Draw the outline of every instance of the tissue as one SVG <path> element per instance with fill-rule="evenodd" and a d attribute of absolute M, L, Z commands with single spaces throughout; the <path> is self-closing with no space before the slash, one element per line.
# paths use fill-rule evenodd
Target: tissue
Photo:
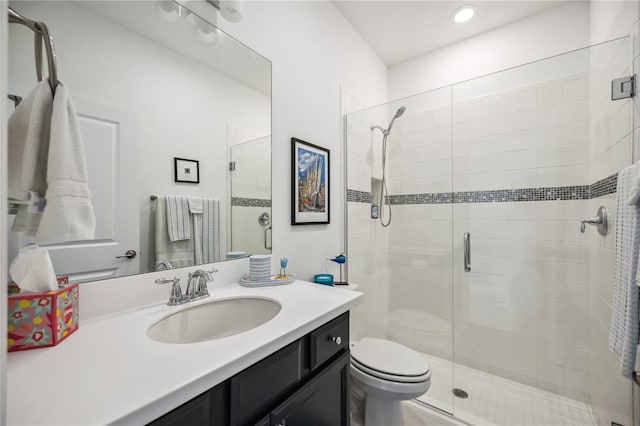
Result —
<path fill-rule="evenodd" d="M 21 249 L 10 265 L 9 271 L 12 279 L 23 291 L 42 292 L 46 292 L 58 289 L 58 285 L 55 272 L 48 252 L 47 250 L 34 244 L 31 244 Z"/>

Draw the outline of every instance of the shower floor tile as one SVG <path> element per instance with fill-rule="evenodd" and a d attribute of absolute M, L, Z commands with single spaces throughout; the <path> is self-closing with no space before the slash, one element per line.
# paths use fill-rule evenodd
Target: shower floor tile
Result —
<path fill-rule="evenodd" d="M 596 426 L 596 421 L 590 406 L 585 403 L 458 364 L 452 366 L 451 362 L 434 356 L 424 355 L 428 360 L 432 369 L 431 388 L 417 400 L 453 414 L 458 418 L 475 425 L 563 426 L 567 425 L 586 426 Z M 456 378 L 455 387 L 465 390 L 470 396 L 465 399 L 454 397 L 451 390 L 454 386 L 452 372 Z"/>

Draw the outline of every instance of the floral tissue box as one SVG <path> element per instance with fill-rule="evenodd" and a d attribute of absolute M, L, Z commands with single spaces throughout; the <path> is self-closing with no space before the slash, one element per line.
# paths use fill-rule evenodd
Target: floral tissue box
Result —
<path fill-rule="evenodd" d="M 79 328 L 79 283 L 68 284 L 68 277 L 58 277 L 58 283 L 60 288 L 56 291 L 10 294 L 8 300 L 8 352 L 44 347 L 55 346 Z"/>

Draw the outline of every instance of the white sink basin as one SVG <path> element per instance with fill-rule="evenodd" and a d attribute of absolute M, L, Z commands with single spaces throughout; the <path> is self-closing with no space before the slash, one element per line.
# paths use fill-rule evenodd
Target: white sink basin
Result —
<path fill-rule="evenodd" d="M 238 334 L 253 329 L 275 317 L 281 309 L 280 303 L 271 299 L 255 297 L 240 297 L 218 300 L 203 304 L 190 307 L 172 314 L 160 320 L 149 327 L 146 334 L 153 340 L 164 343 L 193 343 L 217 339 Z"/>

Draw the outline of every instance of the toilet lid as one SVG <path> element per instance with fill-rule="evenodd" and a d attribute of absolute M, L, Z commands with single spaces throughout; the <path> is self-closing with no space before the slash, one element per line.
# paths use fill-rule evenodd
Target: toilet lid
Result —
<path fill-rule="evenodd" d="M 420 383 L 425 382 L 429 380 L 431 376 L 431 372 L 429 370 L 426 374 L 418 376 L 406 376 L 394 375 L 374 370 L 365 366 L 361 364 L 355 359 L 351 357 L 351 367 L 356 369 L 370 376 L 387 381 L 402 383 Z"/>
<path fill-rule="evenodd" d="M 371 338 L 364 338 L 351 348 L 351 357 L 359 364 L 372 370 L 380 372 L 386 375 L 395 376 L 402 376 L 413 377 L 424 376 L 429 372 L 430 368 L 426 359 L 411 349 L 397 343 L 383 339 Z"/>

